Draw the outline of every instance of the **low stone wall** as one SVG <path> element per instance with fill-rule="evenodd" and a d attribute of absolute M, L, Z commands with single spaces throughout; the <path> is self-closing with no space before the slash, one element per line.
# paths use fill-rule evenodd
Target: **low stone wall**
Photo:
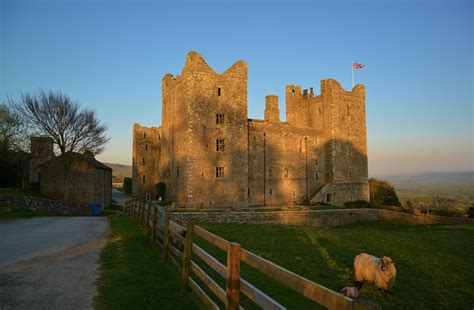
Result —
<path fill-rule="evenodd" d="M 418 225 L 433 224 L 456 224 L 450 218 L 444 217 L 436 217 L 421 215 L 418 216 L 406 213 L 377 209 L 345 209 L 341 210 L 305 211 L 249 212 L 174 212 L 173 216 L 182 221 L 189 222 L 247 223 L 254 224 L 272 224 L 295 225 L 318 227 L 331 227 L 340 226 L 370 220 L 384 220 L 397 221 L 405 223 Z"/>
<path fill-rule="evenodd" d="M 56 212 L 64 214 L 73 215 L 91 215 L 90 209 L 87 205 L 83 204 L 66 203 L 61 201 L 27 196 L 5 195 L 7 196 L 0 196 L 0 211 L 43 211 Z"/>

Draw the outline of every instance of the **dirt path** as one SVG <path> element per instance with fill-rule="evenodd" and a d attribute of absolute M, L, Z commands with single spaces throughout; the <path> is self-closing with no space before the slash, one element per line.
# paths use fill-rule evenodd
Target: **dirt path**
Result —
<path fill-rule="evenodd" d="M 93 309 L 93 299 L 97 291 L 95 283 L 98 277 L 98 261 L 101 249 L 106 243 L 109 228 L 107 218 L 91 217 L 50 217 L 19 220 L 0 223 L 0 309 Z M 19 259 L 13 260 L 9 253 L 16 253 Z M 23 230 L 20 234 L 19 229 Z"/>
<path fill-rule="evenodd" d="M 121 192 L 114 188 L 112 190 L 112 199 L 114 199 L 117 203 L 119 205 L 124 206 L 125 202 L 126 202 L 132 199 L 132 198 L 125 194 L 126 193 Z"/>

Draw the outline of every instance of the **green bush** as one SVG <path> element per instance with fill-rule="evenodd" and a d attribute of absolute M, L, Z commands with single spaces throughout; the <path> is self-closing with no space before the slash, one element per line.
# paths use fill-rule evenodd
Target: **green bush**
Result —
<path fill-rule="evenodd" d="M 155 185 L 156 193 L 157 197 L 162 197 L 163 201 L 164 200 L 166 191 L 166 184 L 164 182 L 160 182 Z"/>
<path fill-rule="evenodd" d="M 372 178 L 369 179 L 370 193 L 370 204 L 377 206 L 385 205 L 392 206 L 401 206 L 401 205 L 394 188 L 391 184 L 385 181 L 379 180 Z"/>
<path fill-rule="evenodd" d="M 370 207 L 370 203 L 364 200 L 357 200 L 355 201 L 350 201 L 346 202 L 343 204 L 345 208 L 366 208 Z"/>
<path fill-rule="evenodd" d="M 129 195 L 133 194 L 132 193 L 132 178 L 128 177 L 127 177 L 125 179 L 124 177 L 123 186 L 124 192 Z"/>
<path fill-rule="evenodd" d="M 474 207 L 470 207 L 468 210 L 468 214 L 470 218 L 474 218 Z"/>

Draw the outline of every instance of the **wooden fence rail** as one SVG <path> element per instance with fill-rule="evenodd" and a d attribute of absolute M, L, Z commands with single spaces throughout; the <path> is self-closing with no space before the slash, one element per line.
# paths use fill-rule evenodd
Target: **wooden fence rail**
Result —
<path fill-rule="evenodd" d="M 240 304 L 240 293 L 244 294 L 248 299 L 264 309 L 286 309 L 285 307 L 240 276 L 240 265 L 242 261 L 300 294 L 329 309 L 381 309 L 378 305 L 365 301 L 346 297 L 330 289 L 313 282 L 265 259 L 241 247 L 238 243 L 230 242 L 198 226 L 188 223 L 181 223 L 177 220 L 172 218 L 169 207 L 162 207 L 147 201 L 132 200 L 126 203 L 124 209 L 124 214 L 137 220 L 139 224 L 146 233 L 151 235 L 152 244 L 162 247 L 165 261 L 168 261 L 179 270 L 183 288 L 190 288 L 203 302 L 208 308 L 219 309 L 218 305 L 213 301 L 202 287 L 190 276 L 191 271 L 206 286 L 209 291 L 225 304 L 226 309 L 244 309 Z M 227 253 L 227 265 L 223 264 L 193 241 L 193 236 L 199 236 Z M 218 274 L 224 278 L 226 285 L 225 290 L 192 259 L 193 253 Z"/>

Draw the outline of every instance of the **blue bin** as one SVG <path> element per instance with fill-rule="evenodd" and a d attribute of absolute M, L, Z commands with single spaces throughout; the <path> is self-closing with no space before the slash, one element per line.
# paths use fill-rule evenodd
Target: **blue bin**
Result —
<path fill-rule="evenodd" d="M 89 206 L 91 210 L 91 215 L 95 216 L 99 216 L 101 211 L 101 205 L 98 203 L 91 203 Z"/>

